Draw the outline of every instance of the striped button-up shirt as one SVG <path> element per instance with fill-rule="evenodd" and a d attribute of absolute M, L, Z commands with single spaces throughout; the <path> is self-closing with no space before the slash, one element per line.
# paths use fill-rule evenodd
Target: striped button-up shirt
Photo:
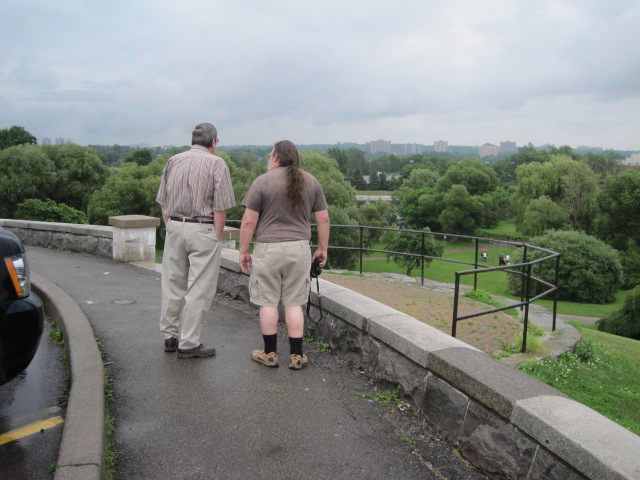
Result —
<path fill-rule="evenodd" d="M 155 200 L 164 207 L 164 213 L 169 216 L 198 218 L 200 220 L 213 220 L 213 211 L 224 211 L 236 205 L 229 169 L 227 165 L 223 159 L 210 153 L 205 147 L 198 145 L 193 145 L 190 150 L 176 155 L 169 159 L 162 174 L 161 183 Z"/>

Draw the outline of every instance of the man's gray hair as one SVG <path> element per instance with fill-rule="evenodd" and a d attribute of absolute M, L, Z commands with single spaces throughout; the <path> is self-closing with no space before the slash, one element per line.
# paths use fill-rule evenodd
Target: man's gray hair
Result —
<path fill-rule="evenodd" d="M 192 145 L 200 145 L 206 148 L 212 147 L 213 140 L 217 138 L 217 131 L 213 124 L 207 123 L 199 123 L 194 129 L 192 133 Z"/>

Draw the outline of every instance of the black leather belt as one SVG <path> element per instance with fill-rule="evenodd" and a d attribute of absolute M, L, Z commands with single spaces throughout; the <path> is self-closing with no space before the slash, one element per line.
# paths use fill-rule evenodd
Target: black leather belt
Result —
<path fill-rule="evenodd" d="M 169 218 L 174 221 L 192 223 L 212 224 L 215 222 L 211 221 L 202 221 L 195 218 L 189 217 L 182 217 L 170 216 Z"/>

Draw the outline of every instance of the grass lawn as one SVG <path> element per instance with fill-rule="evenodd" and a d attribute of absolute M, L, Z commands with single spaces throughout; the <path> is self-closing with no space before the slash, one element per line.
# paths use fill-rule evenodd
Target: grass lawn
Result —
<path fill-rule="evenodd" d="M 558 301 L 557 310 L 558 314 L 575 315 L 602 318 L 609 316 L 612 312 L 621 308 L 627 291 L 619 291 L 614 303 L 603 305 Z M 433 260 L 427 268 L 425 264 L 425 278 L 442 283 L 454 284 L 456 271 L 473 269 L 473 266 L 450 262 Z M 510 295 L 507 287 L 506 274 L 499 272 L 489 272 L 478 276 L 477 288 L 488 292 L 494 295 L 501 296 L 519 301 L 519 297 Z M 363 260 L 363 271 L 368 272 L 380 273 L 384 272 L 406 274 L 405 270 L 399 267 L 392 261 L 387 262 L 383 254 L 373 254 Z M 474 246 L 472 242 L 459 242 L 454 244 L 447 244 L 444 255 L 445 259 L 469 262 L 474 262 L 475 256 Z M 514 250 L 498 246 L 482 245 L 479 247 L 488 249 L 488 259 L 486 263 L 478 262 L 483 266 L 497 266 L 499 253 L 510 254 Z M 535 302 L 551 311 L 553 310 L 553 299 L 543 299 Z M 461 278 L 461 284 L 473 286 L 473 274 Z M 418 278 L 421 273 L 419 267 L 412 270 L 411 275 Z M 375 249 L 384 249 L 381 245 Z"/>
<path fill-rule="evenodd" d="M 569 322 L 579 330 L 583 337 L 574 354 L 565 353 L 560 359 L 545 358 L 541 360 L 534 360 L 521 365 L 519 369 L 568 395 L 571 398 L 591 408 L 640 436 L 640 350 L 638 341 L 597 331 L 594 325 L 586 326 L 578 322 Z"/>
<path fill-rule="evenodd" d="M 476 234 L 476 236 L 485 237 L 491 238 L 498 237 L 522 238 L 522 235 L 516 231 L 515 221 L 513 219 L 501 220 L 496 227 L 490 228 L 486 228 L 480 229 L 479 233 Z"/>

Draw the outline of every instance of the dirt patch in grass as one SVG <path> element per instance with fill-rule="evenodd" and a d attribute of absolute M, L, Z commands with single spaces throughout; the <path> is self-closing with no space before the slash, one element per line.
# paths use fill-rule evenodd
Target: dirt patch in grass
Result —
<path fill-rule="evenodd" d="M 377 277 L 366 277 L 323 272 L 323 279 L 366 296 L 419 320 L 447 334 L 451 335 L 453 308 L 453 291 L 445 289 L 406 283 L 396 280 Z M 464 320 L 458 322 L 456 338 L 488 354 L 497 354 L 502 350 L 502 346 L 513 342 L 516 335 L 522 332 L 522 323 L 513 316 L 502 312 L 498 312 Z M 485 304 L 460 296 L 457 315 L 465 315 L 494 308 Z"/>

